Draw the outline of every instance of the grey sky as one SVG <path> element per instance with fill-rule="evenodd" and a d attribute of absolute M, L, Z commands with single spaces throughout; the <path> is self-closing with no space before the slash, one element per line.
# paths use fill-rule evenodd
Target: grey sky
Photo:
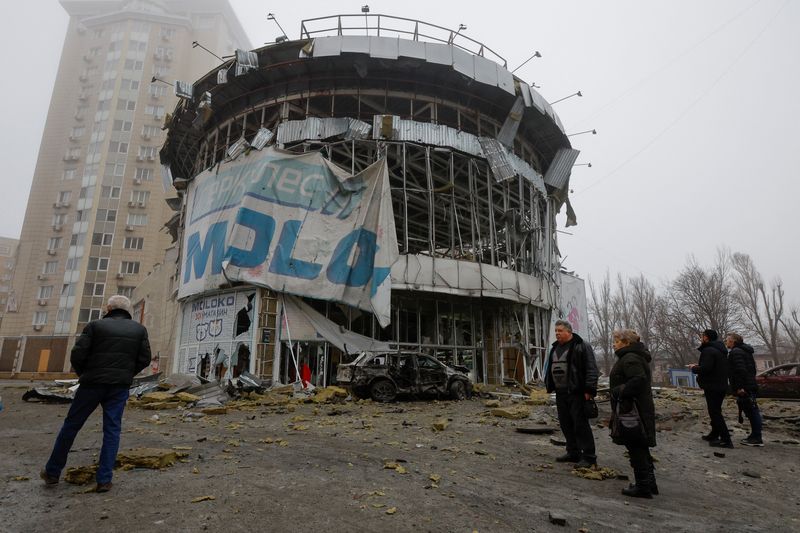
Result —
<path fill-rule="evenodd" d="M 513 69 L 538 49 L 542 54 L 515 73 L 541 87 L 540 91 L 549 102 L 580 90 L 584 98 L 574 97 L 555 105 L 569 133 L 596 128 L 599 134 L 572 137 L 574 146 L 582 151 L 579 162 L 592 162 L 592 166 L 575 168 L 571 184 L 579 225 L 559 237 L 566 268 L 597 278 L 607 270 L 634 275 L 643 273 L 657 283 L 675 275 L 692 253 L 703 263 L 711 263 L 719 245 L 751 254 L 765 277 L 782 276 L 790 303 L 800 304 L 800 208 L 800 97 L 800 3 L 789 0 L 550 1 L 546 2 L 439 2 L 408 0 L 369 2 L 372 12 L 415 18 L 454 28 L 466 23 L 466 34 L 505 56 Z M 0 1 L 0 16 L 7 24 L 0 37 L 6 60 L 0 76 L 0 111 L 5 127 L 0 152 L 7 168 L 3 175 L 4 207 L 0 212 L 0 235 L 18 237 L 68 18 L 56 0 Z M 308 1 L 290 4 L 255 0 L 230 0 L 254 46 L 273 40 L 280 33 L 266 15 L 271 10 L 292 38 L 298 37 L 300 19 L 360 11 L 361 2 Z"/>

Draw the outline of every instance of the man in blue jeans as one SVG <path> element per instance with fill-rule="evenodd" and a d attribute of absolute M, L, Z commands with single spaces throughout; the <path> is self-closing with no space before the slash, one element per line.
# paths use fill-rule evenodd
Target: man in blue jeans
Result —
<path fill-rule="evenodd" d="M 47 485 L 57 484 L 75 438 L 90 415 L 100 405 L 103 410 L 103 439 L 96 476 L 96 492 L 106 492 L 112 488 L 113 469 L 119 445 L 122 417 L 133 377 L 150 364 L 151 354 L 147 330 L 144 326 L 132 320 L 130 300 L 126 296 L 116 295 L 108 299 L 106 315 L 101 319 L 90 322 L 84 329 L 71 352 L 71 365 L 79 377 L 79 386 L 62 427 L 56 439 L 52 454 L 40 475 Z"/>

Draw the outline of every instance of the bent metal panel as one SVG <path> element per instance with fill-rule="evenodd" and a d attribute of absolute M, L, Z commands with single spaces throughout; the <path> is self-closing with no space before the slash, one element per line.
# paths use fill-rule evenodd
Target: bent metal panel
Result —
<path fill-rule="evenodd" d="M 231 281 L 245 282 L 292 294 L 345 303 L 374 313 L 383 327 L 390 323 L 390 268 L 399 255 L 391 203 L 388 171 L 385 159 L 381 159 L 353 177 L 315 152 L 296 155 L 270 148 L 222 164 L 197 176 L 189 186 L 179 299 L 212 290 Z"/>

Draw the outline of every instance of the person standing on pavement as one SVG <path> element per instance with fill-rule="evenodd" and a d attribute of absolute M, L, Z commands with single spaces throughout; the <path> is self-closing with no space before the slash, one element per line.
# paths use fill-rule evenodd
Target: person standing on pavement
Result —
<path fill-rule="evenodd" d="M 644 431 L 632 437 L 621 436 L 612 438 L 615 443 L 626 446 L 631 466 L 634 472 L 635 483 L 622 490 L 622 495 L 644 498 L 650 498 L 658 493 L 653 459 L 650 453 L 650 448 L 656 446 L 655 415 L 655 408 L 651 390 L 652 376 L 650 365 L 652 357 L 636 332 L 629 329 L 622 329 L 613 332 L 613 345 L 617 359 L 609 375 L 609 381 L 612 409 L 615 414 L 618 404 L 621 412 L 630 412 L 635 404 L 637 408 Z"/>
<path fill-rule="evenodd" d="M 755 378 L 756 372 L 756 364 L 753 356 L 754 350 L 750 345 L 744 343 L 742 336 L 736 333 L 727 333 L 725 340 L 725 345 L 729 349 L 728 362 L 730 373 L 730 384 L 732 393 L 735 397 L 741 413 L 745 414 L 751 425 L 751 431 L 749 436 L 741 441 L 741 444 L 749 446 L 763 447 L 762 432 L 762 418 L 757 403 L 758 386 Z"/>
<path fill-rule="evenodd" d="M 590 467 L 596 465 L 597 460 L 593 435 L 585 410 L 585 404 L 596 395 L 598 378 L 598 373 L 594 354 L 591 346 L 578 335 L 573 333 L 571 323 L 559 319 L 555 324 L 555 333 L 556 339 L 551 348 L 546 365 L 545 381 L 547 392 L 555 391 L 559 423 L 566 441 L 566 454 L 555 459 L 559 462 L 575 462 L 577 467 Z"/>
<path fill-rule="evenodd" d="M 711 422 L 711 432 L 703 437 L 712 447 L 733 448 L 729 430 L 722 414 L 722 405 L 728 389 L 728 371 L 727 350 L 724 344 L 718 340 L 718 333 L 712 329 L 706 329 L 701 335 L 701 344 L 698 348 L 700 355 L 698 363 L 689 366 L 694 374 L 698 374 L 698 384 L 703 389 Z"/>
<path fill-rule="evenodd" d="M 79 386 L 45 467 L 39 475 L 49 486 L 58 483 L 74 440 L 87 419 L 100 404 L 103 410 L 103 439 L 96 476 L 96 492 L 106 492 L 112 488 L 113 469 L 119 446 L 122 418 L 133 377 L 150 364 L 151 352 L 146 328 L 133 320 L 130 300 L 126 296 L 116 295 L 110 297 L 106 306 L 107 314 L 100 319 L 90 322 L 84 329 L 72 350 L 70 359 L 72 367 L 79 377 Z"/>

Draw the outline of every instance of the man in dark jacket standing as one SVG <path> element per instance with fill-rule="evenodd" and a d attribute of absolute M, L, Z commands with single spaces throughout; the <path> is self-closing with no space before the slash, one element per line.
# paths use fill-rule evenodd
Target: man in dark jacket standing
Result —
<path fill-rule="evenodd" d="M 753 356 L 754 350 L 751 346 L 743 342 L 743 338 L 738 333 L 728 333 L 725 339 L 725 345 L 729 349 L 728 362 L 730 373 L 730 382 L 732 394 L 736 397 L 740 412 L 745 414 L 751 424 L 751 433 L 747 438 L 740 441 L 743 445 L 763 447 L 762 432 L 762 418 L 757 403 L 758 386 L 755 378 L 756 372 L 756 364 Z"/>
<path fill-rule="evenodd" d="M 556 393 L 556 402 L 560 426 L 566 441 L 566 454 L 557 458 L 557 462 L 576 462 L 578 467 L 590 467 L 596 464 L 595 444 L 591 428 L 585 412 L 585 404 L 596 395 L 598 378 L 598 373 L 594 354 L 591 346 L 578 335 L 573 333 L 571 323 L 559 319 L 555 324 L 556 342 L 552 345 L 546 365 L 545 379 L 547 391 Z"/>
<path fill-rule="evenodd" d="M 722 406 L 728 387 L 728 375 L 727 350 L 724 344 L 718 340 L 718 333 L 712 329 L 706 329 L 701 335 L 701 344 L 698 348 L 700 355 L 698 364 L 690 365 L 692 372 L 698 375 L 698 384 L 703 389 L 711 422 L 711 432 L 703 437 L 712 447 L 733 448 L 730 434 L 722 414 Z"/>
<path fill-rule="evenodd" d="M 71 365 L 79 377 L 79 385 L 63 425 L 56 439 L 52 453 L 41 475 L 47 485 L 56 484 L 67 461 L 67 457 L 75 438 L 89 416 L 101 404 L 103 411 L 103 439 L 96 476 L 97 492 L 107 492 L 110 488 L 120 438 L 122 417 L 133 377 L 150 364 L 151 352 L 146 327 L 132 320 L 130 300 L 125 296 L 115 295 L 108 299 L 107 314 L 101 319 L 90 322 L 84 329 L 71 352 Z"/>

